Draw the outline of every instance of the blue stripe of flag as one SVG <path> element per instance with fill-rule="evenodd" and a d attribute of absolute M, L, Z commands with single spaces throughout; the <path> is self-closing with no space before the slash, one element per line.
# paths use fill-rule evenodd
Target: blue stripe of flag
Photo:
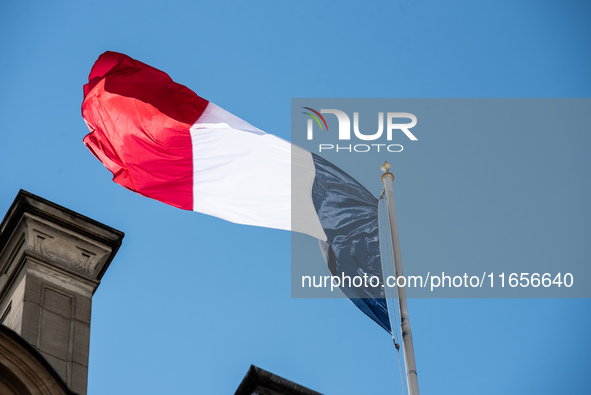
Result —
<path fill-rule="evenodd" d="M 390 333 L 392 333 L 388 315 L 384 289 L 382 285 L 382 272 L 379 242 L 378 200 L 352 177 L 318 155 L 312 154 L 316 172 L 312 193 L 312 199 L 322 226 L 327 236 L 327 241 L 321 244 L 329 270 L 336 277 L 348 276 L 352 279 L 356 276 L 377 276 L 380 280 L 380 287 L 340 287 L 344 294 L 362 311 Z"/>

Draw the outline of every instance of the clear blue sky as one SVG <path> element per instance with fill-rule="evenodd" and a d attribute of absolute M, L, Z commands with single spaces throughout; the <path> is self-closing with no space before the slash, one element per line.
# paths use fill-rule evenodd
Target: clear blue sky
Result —
<path fill-rule="evenodd" d="M 86 149 L 81 140 L 88 131 L 80 115 L 82 87 L 96 58 L 106 50 L 122 52 L 169 73 L 174 80 L 266 131 L 290 139 L 290 101 L 292 97 L 591 97 L 591 7 L 585 1 L 369 1 L 303 1 L 299 2 L 255 1 L 111 1 L 33 2 L 5 0 L 0 5 L 0 209 L 5 212 L 21 187 L 127 233 L 122 246 L 94 297 L 91 336 L 89 394 L 231 394 L 251 363 L 326 394 L 399 394 L 400 388 L 397 361 L 390 337 L 346 300 L 306 300 L 290 298 L 290 233 L 237 225 L 200 214 L 183 211 L 131 193 L 111 181 L 111 175 Z M 560 261 L 591 263 L 590 233 L 589 130 L 558 131 L 541 143 L 517 145 L 497 159 L 493 150 L 482 158 L 468 153 L 480 140 L 467 139 L 453 153 L 430 156 L 416 149 L 406 163 L 421 163 L 415 176 L 438 181 L 418 183 L 396 193 L 404 266 L 420 260 L 478 260 L 497 255 L 507 259 L 538 259 L 545 256 Z M 542 299 L 414 299 L 409 301 L 421 394 L 586 394 L 591 363 L 591 301 Z M 488 181 L 473 177 L 477 168 L 496 169 L 524 177 L 498 186 L 504 191 L 488 199 L 477 192 Z M 406 166 L 396 174 L 400 180 L 413 179 L 413 166 Z M 453 183 L 435 176 L 454 170 Z M 445 205 L 450 195 L 459 197 L 453 207 Z M 506 245 L 487 238 L 500 234 Z M 431 195 L 448 196 L 442 200 L 424 198 Z"/>

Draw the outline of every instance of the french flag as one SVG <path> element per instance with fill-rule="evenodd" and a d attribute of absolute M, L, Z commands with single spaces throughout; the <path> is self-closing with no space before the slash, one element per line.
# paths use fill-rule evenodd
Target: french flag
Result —
<path fill-rule="evenodd" d="M 318 238 L 330 272 L 336 276 L 382 276 L 379 246 L 378 200 L 355 180 L 324 159 L 271 134 L 266 133 L 201 97 L 188 88 L 173 81 L 166 73 L 119 53 L 106 51 L 95 62 L 83 91 L 82 115 L 91 132 L 84 137 L 84 144 L 112 174 L 115 182 L 135 192 L 179 208 L 207 214 L 236 223 L 300 232 Z M 383 287 L 341 287 L 342 291 L 366 314 L 391 333 Z"/>

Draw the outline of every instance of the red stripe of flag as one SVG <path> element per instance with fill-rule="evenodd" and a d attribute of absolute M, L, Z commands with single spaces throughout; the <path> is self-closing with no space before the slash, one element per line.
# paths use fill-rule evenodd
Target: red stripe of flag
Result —
<path fill-rule="evenodd" d="M 189 130 L 206 108 L 208 101 L 198 96 L 185 86 L 176 83 L 165 73 L 125 55 L 113 52 L 104 52 L 96 62 L 91 71 L 88 84 L 84 86 L 84 100 L 82 106 L 82 114 L 91 131 L 83 140 L 91 152 L 114 174 L 113 181 L 140 194 L 183 209 L 193 210 L 193 168 L 191 136 Z"/>

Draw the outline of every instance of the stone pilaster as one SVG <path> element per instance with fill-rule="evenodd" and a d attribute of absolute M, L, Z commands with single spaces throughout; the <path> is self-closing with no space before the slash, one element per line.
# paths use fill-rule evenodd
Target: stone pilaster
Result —
<path fill-rule="evenodd" d="M 39 351 L 62 377 L 73 391 L 80 394 L 86 394 L 89 350 L 91 311 L 92 296 L 100 283 L 102 277 L 121 244 L 123 233 L 30 193 L 21 190 L 0 225 L 0 322 L 13 330 Z"/>

